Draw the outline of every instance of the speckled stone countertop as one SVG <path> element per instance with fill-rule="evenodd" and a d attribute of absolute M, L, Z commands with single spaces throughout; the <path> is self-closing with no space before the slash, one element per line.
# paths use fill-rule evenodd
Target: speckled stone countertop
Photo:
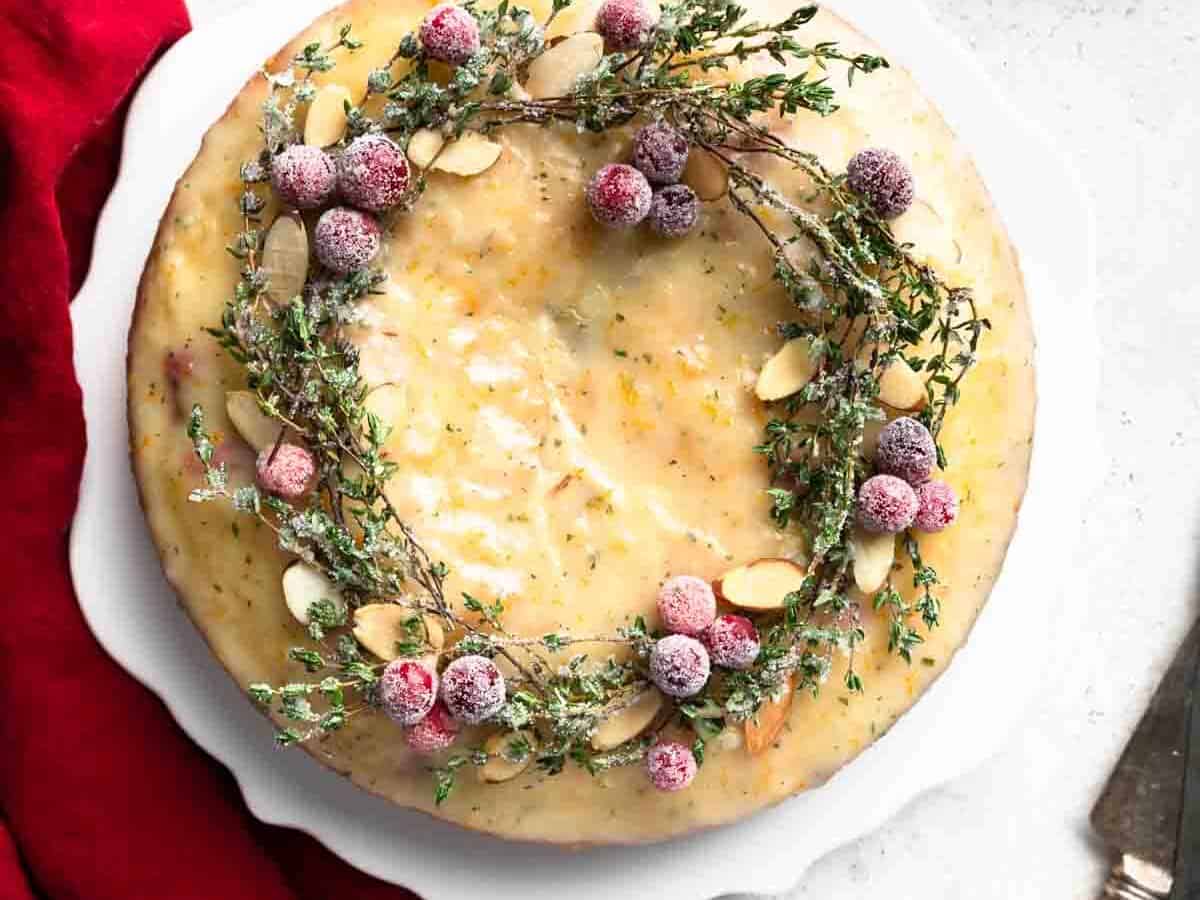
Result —
<path fill-rule="evenodd" d="M 998 755 L 972 774 L 918 799 L 881 830 L 828 856 L 807 872 L 788 900 L 964 900 L 1094 900 L 1108 864 L 1087 830 L 1087 813 L 1200 604 L 1200 284 L 1194 276 L 1200 225 L 1200 0 L 926 0 L 938 19 L 977 55 L 1018 106 L 1053 133 L 1077 162 L 1097 210 L 1099 247 L 1098 320 L 1103 356 L 1099 413 L 1106 468 L 1076 535 L 1064 535 L 1064 564 L 1077 573 L 1077 590 L 1060 622 L 1062 630 L 1044 692 Z M 197 25 L 238 7 L 245 0 L 189 0 Z"/>

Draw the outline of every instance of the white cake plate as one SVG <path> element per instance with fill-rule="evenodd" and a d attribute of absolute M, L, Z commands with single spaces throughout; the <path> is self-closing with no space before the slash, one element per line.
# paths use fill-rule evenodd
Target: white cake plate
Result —
<path fill-rule="evenodd" d="M 1098 351 L 1094 335 L 1095 225 L 1077 177 L 1049 140 L 1000 98 L 989 76 L 916 3 L 842 0 L 830 4 L 911 70 L 974 154 L 1022 257 L 1039 341 L 1037 438 L 1028 495 L 1007 563 L 968 644 L 944 675 L 893 729 L 827 784 L 731 827 L 645 848 L 569 852 L 487 838 L 391 806 L 318 765 L 305 754 L 273 751 L 270 727 L 216 662 L 166 584 L 140 512 L 128 460 L 125 397 L 126 335 L 142 265 L 176 180 L 196 154 L 202 135 L 259 64 L 334 2 L 326 0 L 259 1 L 178 41 L 147 77 L 129 113 L 120 177 L 99 223 L 91 274 L 72 307 L 78 376 L 84 391 L 88 450 L 71 544 L 71 563 L 79 601 L 95 635 L 117 661 L 162 698 L 186 733 L 232 771 L 252 812 L 263 821 L 303 829 L 354 866 L 434 900 L 487 896 L 496 900 L 556 894 L 578 900 L 693 898 L 745 892 L 779 893 L 795 885 L 808 865 L 832 849 L 872 830 L 920 793 L 965 773 L 995 749 L 1033 697 L 1054 633 L 1054 612 L 1066 598 L 1056 581 L 1097 463 L 1087 449 L 1094 446 Z M 1013 666 L 1011 634 L 1024 632 L 1030 608 L 1037 610 L 1039 640 L 1023 645 L 1020 665 Z"/>

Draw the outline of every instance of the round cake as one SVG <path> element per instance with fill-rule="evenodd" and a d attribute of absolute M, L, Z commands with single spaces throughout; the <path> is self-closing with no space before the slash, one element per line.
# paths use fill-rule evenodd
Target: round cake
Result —
<path fill-rule="evenodd" d="M 220 662 L 282 728 L 283 739 L 386 800 L 505 838 L 575 845 L 650 842 L 733 821 L 823 782 L 887 730 L 945 669 L 964 642 L 1001 568 L 1024 492 L 1034 417 L 1033 340 L 1018 262 L 969 155 L 904 70 L 871 62 L 884 52 L 826 10 L 793 31 L 806 47 L 835 41 L 842 56 L 820 60 L 753 54 L 724 68 L 679 67 L 718 85 L 807 72 L 798 110 L 748 115 L 758 128 L 702 147 L 674 108 L 646 107 L 602 122 L 547 121 L 545 96 L 586 96 L 591 67 L 548 89 L 578 58 L 630 60 L 684 26 L 683 7 L 651 8 L 626 0 L 509 12 L 509 32 L 482 13 L 399 0 L 350 0 L 298 36 L 245 85 L 178 183 L 146 265 L 129 340 L 128 389 L 132 461 L 147 519 L 168 579 Z M 355 362 L 364 410 L 352 450 L 310 439 L 325 426 L 262 365 L 230 353 L 230 336 L 258 328 L 226 312 L 244 290 L 283 334 L 291 365 L 332 392 L 329 368 Z M 419 66 L 426 84 L 450 87 L 501 34 L 528 56 L 479 91 L 508 122 L 481 131 L 412 127 L 405 73 Z M 373 592 L 391 557 L 367 523 L 331 509 L 386 466 L 386 489 L 370 505 L 421 550 L 393 568 L 407 581 L 392 597 Z M 952 287 L 924 322 L 870 299 L 875 282 L 899 291 L 873 253 L 907 261 L 909 276 Z M 304 354 L 303 316 L 352 290 L 355 310 L 330 326 L 330 355 Z M 853 236 L 835 210 L 842 207 L 868 230 L 857 257 L 822 254 L 822 227 Z M 757 0 L 748 17 L 770 23 L 797 14 L 784 4 Z M 842 506 L 829 542 L 806 530 L 834 501 Z M 846 484 L 833 484 L 819 453 L 845 454 Z M 263 131 L 264 103 L 295 126 Z M 808 227 L 805 239 L 764 240 L 763 233 Z M 838 108 L 812 86 L 828 76 Z M 852 423 L 861 404 L 883 417 Z M 859 70 L 848 87 L 842 60 Z"/>

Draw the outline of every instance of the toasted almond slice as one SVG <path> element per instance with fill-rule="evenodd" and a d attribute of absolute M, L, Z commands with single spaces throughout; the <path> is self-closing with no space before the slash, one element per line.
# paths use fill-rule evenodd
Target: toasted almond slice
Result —
<path fill-rule="evenodd" d="M 286 604 L 289 610 L 300 623 L 308 625 L 310 607 L 318 601 L 327 600 L 344 610 L 345 604 L 340 591 L 323 573 L 307 563 L 296 561 L 285 569 L 282 579 L 282 586 Z"/>
<path fill-rule="evenodd" d="M 488 738 L 483 747 L 489 757 L 486 763 L 477 770 L 480 780 L 490 783 L 499 783 L 511 780 L 524 772 L 533 761 L 536 750 L 534 739 L 529 734 L 499 733 Z M 508 746 L 519 738 L 529 745 L 519 762 L 509 758 Z"/>
<path fill-rule="evenodd" d="M 274 445 L 280 434 L 282 424 L 262 413 L 258 405 L 256 394 L 251 391 L 244 390 L 226 392 L 226 411 L 233 426 L 240 436 L 257 452 Z"/>
<path fill-rule="evenodd" d="M 386 661 L 390 661 L 398 657 L 396 645 L 407 638 L 407 632 L 404 624 L 413 618 L 413 612 L 395 603 L 377 603 L 363 606 L 355 610 L 353 616 L 354 623 L 353 635 L 360 644 L 377 657 Z"/>
<path fill-rule="evenodd" d="M 805 577 L 805 569 L 791 560 L 777 558 L 763 558 L 726 572 L 714 585 L 717 592 L 728 603 L 744 609 L 759 610 L 775 610 L 784 608 L 786 595 L 802 588 Z"/>
<path fill-rule="evenodd" d="M 912 252 L 917 259 L 936 265 L 956 265 L 962 261 L 962 252 L 950 225 L 934 205 L 919 197 L 906 213 L 891 223 L 894 236 L 902 243 L 912 244 Z"/>
<path fill-rule="evenodd" d="M 345 105 L 353 99 L 351 93 L 346 87 L 336 84 L 329 84 L 319 88 L 309 106 L 304 131 L 304 142 L 308 145 L 325 148 L 336 143 L 344 136 L 347 125 Z"/>
<path fill-rule="evenodd" d="M 927 399 L 926 386 L 919 374 L 902 358 L 897 357 L 890 362 L 881 375 L 879 381 L 880 391 L 879 398 L 881 402 L 897 410 L 911 411 L 923 407 Z"/>
<path fill-rule="evenodd" d="M 580 77 L 594 70 L 603 56 L 603 40 L 600 35 L 592 32 L 580 32 L 569 37 L 546 50 L 530 64 L 528 77 L 524 86 L 529 95 L 535 99 L 569 96 Z"/>
<path fill-rule="evenodd" d="M 728 176 L 725 166 L 714 155 L 699 149 L 693 149 L 689 155 L 681 180 L 694 191 L 702 201 L 713 201 L 721 199 L 728 191 Z"/>
<path fill-rule="evenodd" d="M 414 639 L 410 624 L 417 615 L 414 610 L 397 603 L 376 603 L 363 606 L 355 610 L 353 616 L 354 621 L 353 636 L 371 653 L 383 660 L 389 661 L 398 657 L 396 644 Z M 440 650 L 444 644 L 444 632 L 437 618 L 431 615 L 421 615 L 425 640 L 435 650 Z"/>
<path fill-rule="evenodd" d="M 503 149 L 502 145 L 486 138 L 478 132 L 466 131 L 457 139 L 444 148 L 431 166 L 432 170 L 445 172 L 465 177 L 481 173 L 489 168 L 497 161 Z"/>
<path fill-rule="evenodd" d="M 665 698 L 657 688 L 651 687 L 646 690 L 629 706 L 609 718 L 599 725 L 591 740 L 592 747 L 599 752 L 613 749 L 638 735 L 651 724 L 662 708 Z"/>
<path fill-rule="evenodd" d="M 420 129 L 414 133 L 410 139 L 406 152 L 408 160 L 421 169 L 427 169 L 444 143 L 444 137 L 437 131 L 430 129 Z"/>
<path fill-rule="evenodd" d="M 856 527 L 851 534 L 850 541 L 853 557 L 853 574 L 856 586 L 865 594 L 872 595 L 880 589 L 886 581 L 894 563 L 895 553 L 895 535 L 870 533 Z"/>
<path fill-rule="evenodd" d="M 289 213 L 277 217 L 268 232 L 264 242 L 261 267 L 268 279 L 266 293 L 269 299 L 277 304 L 285 304 L 302 292 L 306 280 L 309 263 L 309 249 L 305 226 L 299 214 Z"/>
<path fill-rule="evenodd" d="M 745 722 L 745 734 L 747 751 L 753 755 L 760 754 L 773 743 L 786 722 L 791 708 L 794 695 L 793 682 L 790 676 L 785 684 L 783 693 L 779 699 L 771 701 L 762 705 L 755 716 Z"/>
<path fill-rule="evenodd" d="M 800 338 L 789 342 L 763 365 L 756 384 L 755 392 L 759 399 L 765 401 L 772 401 L 788 397 L 805 387 L 812 379 L 818 367 L 811 354 L 812 344 L 808 338 Z"/>

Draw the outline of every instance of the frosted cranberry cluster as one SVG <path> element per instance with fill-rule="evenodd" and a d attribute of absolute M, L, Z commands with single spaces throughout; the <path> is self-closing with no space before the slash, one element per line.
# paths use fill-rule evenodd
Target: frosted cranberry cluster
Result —
<path fill-rule="evenodd" d="M 895 534 L 913 526 L 924 532 L 940 532 L 954 522 L 958 514 L 958 500 L 954 489 L 944 482 L 930 480 L 937 461 L 936 445 L 930 431 L 916 419 L 905 417 L 892 420 L 880 433 L 875 459 L 876 474 L 864 482 L 857 497 L 857 520 L 865 530 L 876 533 Z"/>
<path fill-rule="evenodd" d="M 379 681 L 379 700 L 384 711 L 393 721 L 408 728 L 405 739 L 412 749 L 424 755 L 445 749 L 454 743 L 461 725 L 477 725 L 496 715 L 504 705 L 507 694 L 504 676 L 492 660 L 478 655 L 466 655 L 453 660 L 438 677 L 433 659 L 397 659 L 387 665 Z"/>
<path fill-rule="evenodd" d="M 643 126 L 636 134 L 630 163 L 612 163 L 601 167 L 590 180 L 586 190 L 587 203 L 596 221 L 611 228 L 632 228 L 646 220 L 657 235 L 670 238 L 680 237 L 693 230 L 699 215 L 699 200 L 692 188 L 680 183 L 689 153 L 687 138 L 667 122 L 655 121 Z M 644 0 L 605 0 L 598 10 L 595 26 L 609 52 L 636 51 L 651 41 L 659 24 L 659 9 Z"/>
<path fill-rule="evenodd" d="M 687 162 L 689 147 L 687 139 L 669 124 L 660 121 L 643 125 L 635 135 L 631 164 L 615 163 L 602 166 L 590 180 L 586 190 L 586 198 L 593 217 L 601 224 L 615 228 L 631 228 L 646 220 L 657 235 L 670 238 L 681 237 L 692 230 L 699 217 L 699 199 L 691 188 L 679 182 Z"/>
<path fill-rule="evenodd" d="M 276 194 L 285 207 L 303 210 L 316 209 L 336 199 L 340 204 L 323 212 L 314 231 L 314 253 L 323 267 L 342 276 L 365 268 L 378 255 L 383 231 L 376 216 L 399 206 L 408 196 L 412 182 L 411 167 L 402 149 L 385 135 L 372 133 L 358 137 L 336 155 L 320 148 L 296 144 L 285 149 L 270 162 L 270 179 Z M 445 3 L 430 10 L 419 28 L 420 43 L 427 57 L 454 66 L 465 64 L 480 50 L 480 35 L 477 21 L 466 9 Z"/>

